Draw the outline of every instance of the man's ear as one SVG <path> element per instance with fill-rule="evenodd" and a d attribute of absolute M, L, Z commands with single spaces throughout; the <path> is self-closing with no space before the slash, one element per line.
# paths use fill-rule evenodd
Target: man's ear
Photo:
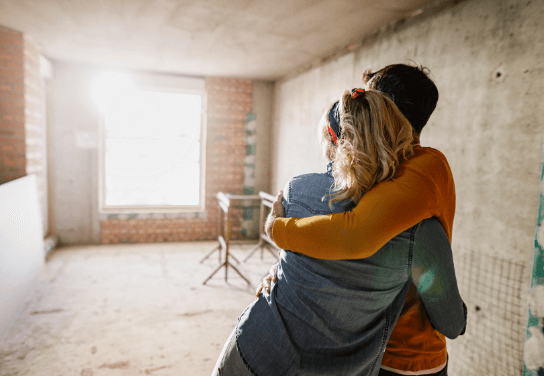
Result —
<path fill-rule="evenodd" d="M 373 71 L 369 68 L 362 73 L 361 79 L 363 83 L 364 84 L 366 85 L 370 80 L 372 77 L 373 76 L 372 72 Z"/>

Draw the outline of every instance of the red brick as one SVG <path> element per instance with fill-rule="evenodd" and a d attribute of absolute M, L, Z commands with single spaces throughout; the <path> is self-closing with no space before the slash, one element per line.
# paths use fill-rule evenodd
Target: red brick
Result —
<path fill-rule="evenodd" d="M 22 158 L 15 159 L 13 158 L 14 156 L 12 154 L 11 158 L 4 158 L 3 163 L 3 165 L 7 167 L 24 168 L 26 167 L 26 160 L 22 154 Z"/>
<path fill-rule="evenodd" d="M 4 129 L 0 129 L 0 137 L 13 138 L 24 138 L 25 134 L 24 130 Z"/>

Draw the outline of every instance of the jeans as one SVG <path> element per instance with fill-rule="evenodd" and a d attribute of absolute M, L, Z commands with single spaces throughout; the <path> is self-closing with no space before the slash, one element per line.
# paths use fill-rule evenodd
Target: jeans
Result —
<path fill-rule="evenodd" d="M 248 368 L 245 364 L 237 348 L 236 341 L 236 329 L 234 329 L 226 342 L 222 351 L 212 372 L 212 376 L 255 376 Z"/>

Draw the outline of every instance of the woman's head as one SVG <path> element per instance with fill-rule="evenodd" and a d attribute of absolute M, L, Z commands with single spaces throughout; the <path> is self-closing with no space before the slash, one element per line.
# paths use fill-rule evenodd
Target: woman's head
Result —
<path fill-rule="evenodd" d="M 342 96 L 337 106 L 332 105 L 329 113 L 338 117 L 341 134 L 336 134 L 338 140 L 333 154 L 333 174 L 337 191 L 333 196 L 332 202 L 343 200 L 351 198 L 354 202 L 358 202 L 362 195 L 379 182 L 391 179 L 394 175 L 402 161 L 410 157 L 413 152 L 413 129 L 408 121 L 389 97 L 381 92 L 374 90 L 353 89 L 352 92 L 346 91 Z M 337 114 L 333 113 L 336 106 Z M 328 140 L 334 140 L 332 135 Z"/>

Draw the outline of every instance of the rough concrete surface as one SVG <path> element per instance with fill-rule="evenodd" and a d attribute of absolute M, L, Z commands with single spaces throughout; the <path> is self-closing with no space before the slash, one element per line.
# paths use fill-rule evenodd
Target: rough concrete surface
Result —
<path fill-rule="evenodd" d="M 44 54 L 51 58 L 127 68 L 206 76 L 237 77 L 265 80 L 276 79 L 301 66 L 341 48 L 389 23 L 417 12 L 429 0 L 383 0 L 379 2 L 368 0 L 361 1 L 345 0 L 295 0 L 271 2 L 264 0 L 193 0 L 175 1 L 153 0 L 124 0 L 93 2 L 82 0 L 70 0 L 61 2 L 32 0 L 3 0 L 0 4 L 0 23 L 30 35 L 39 43 Z"/>
<path fill-rule="evenodd" d="M 215 242 L 87 246 L 62 248 L 53 252 L 41 276 L 39 285 L 29 298 L 23 312 L 0 345 L 0 376 L 129 375 L 209 375 L 226 340 L 242 311 L 254 298 L 254 290 L 275 260 L 267 251 L 262 262 L 258 252 L 238 269 L 248 276 L 254 287 L 248 288 L 246 283 L 230 268 L 228 285 L 224 280 L 224 272 L 220 271 L 205 286 L 201 284 L 218 265 L 217 253 L 200 265 L 205 254 L 216 246 Z M 236 245 L 231 249 L 240 261 L 252 247 L 248 245 Z"/>
<path fill-rule="evenodd" d="M 272 192 L 277 192 L 291 176 L 304 173 L 324 171 L 325 166 L 316 137 L 316 129 L 321 113 L 347 89 L 361 86 L 360 75 L 367 68 L 379 69 L 389 64 L 415 61 L 429 68 L 440 92 L 437 108 L 422 133 L 422 145 L 437 148 L 445 154 L 450 164 L 456 184 L 457 206 L 453 232 L 454 257 L 461 294 L 470 310 L 467 335 L 449 344 L 451 375 L 478 375 L 489 374 L 510 376 L 522 372 L 522 347 L 527 319 L 527 301 L 539 191 L 540 166 L 544 128 L 544 103 L 544 72 L 542 65 L 544 54 L 544 1 L 468 0 L 453 3 L 440 11 L 419 16 L 362 42 L 359 49 L 275 84 L 274 125 L 272 132 Z"/>
<path fill-rule="evenodd" d="M 390 64 L 414 61 L 429 68 L 440 92 L 438 105 L 422 135 L 422 145 L 435 147 L 446 155 L 453 171 L 457 192 L 457 207 L 453 241 L 464 248 L 474 248 L 519 260 L 530 260 L 537 207 L 543 126 L 544 105 L 541 100 L 544 89 L 544 72 L 541 62 L 544 55 L 544 3 L 540 1 L 490 0 L 471 0 L 452 6 L 439 13 L 426 16 L 394 31 L 378 36 L 355 52 L 338 58 L 288 80 L 277 82 L 275 86 L 274 124 L 272 132 L 272 169 L 271 190 L 277 192 L 293 175 L 324 170 L 325 164 L 316 136 L 318 121 L 324 110 L 346 90 L 362 85 L 360 77 L 365 68 L 378 69 Z"/>

